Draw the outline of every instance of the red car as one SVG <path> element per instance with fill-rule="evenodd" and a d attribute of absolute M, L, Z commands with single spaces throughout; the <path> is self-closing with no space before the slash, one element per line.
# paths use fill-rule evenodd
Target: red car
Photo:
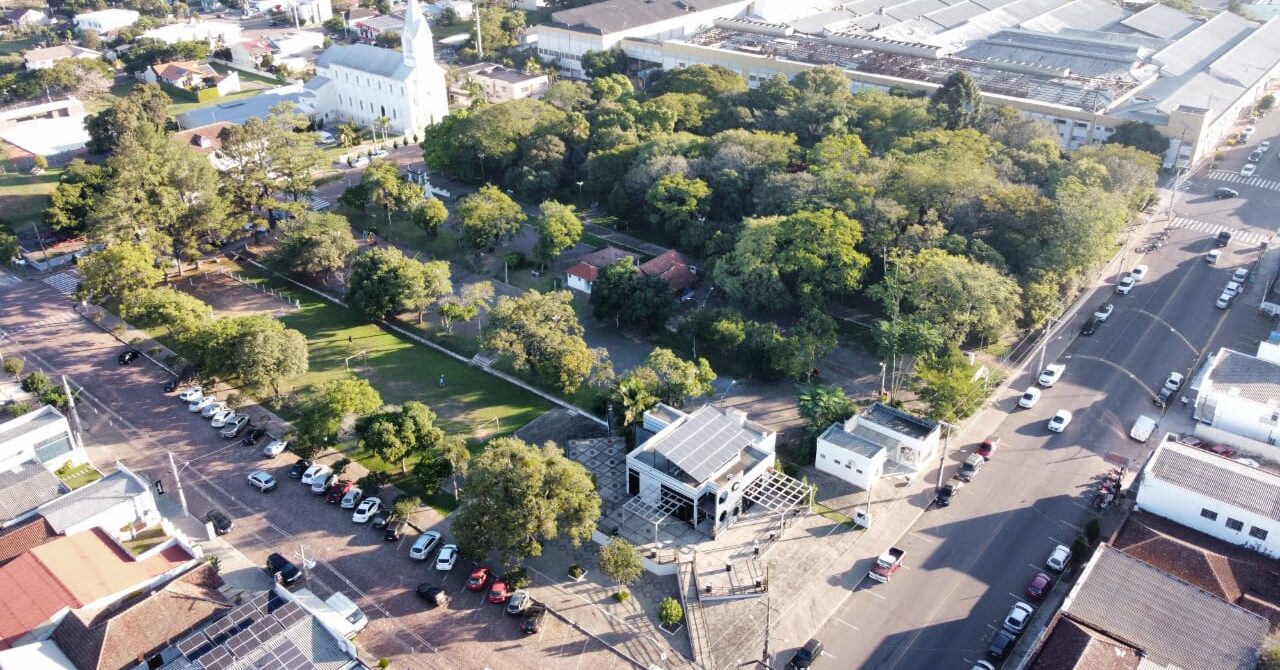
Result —
<path fill-rule="evenodd" d="M 347 493 L 354 488 L 355 484 L 350 480 L 342 480 L 330 486 L 327 492 L 326 503 L 338 504 Z"/>
<path fill-rule="evenodd" d="M 1052 578 L 1047 574 L 1039 571 L 1028 584 L 1025 590 L 1027 597 L 1035 601 L 1039 601 L 1043 599 L 1048 592 L 1052 584 Z"/>
<path fill-rule="evenodd" d="M 988 461 L 999 447 L 1000 443 L 1000 438 L 996 436 L 990 436 L 981 444 L 976 453 L 984 458 Z"/>
<path fill-rule="evenodd" d="M 507 584 L 503 581 L 499 579 L 494 581 L 492 585 L 487 598 L 489 603 L 498 604 L 506 602 L 510 596 Z"/>
<path fill-rule="evenodd" d="M 466 588 L 471 591 L 479 591 L 484 589 L 490 577 L 490 572 L 489 568 L 483 567 L 477 567 L 471 573 L 466 585 Z"/>
<path fill-rule="evenodd" d="M 1235 453 L 1234 449 L 1224 444 L 1216 444 L 1211 447 L 1208 447 L 1209 450 L 1218 455 L 1228 458 L 1234 457 Z"/>

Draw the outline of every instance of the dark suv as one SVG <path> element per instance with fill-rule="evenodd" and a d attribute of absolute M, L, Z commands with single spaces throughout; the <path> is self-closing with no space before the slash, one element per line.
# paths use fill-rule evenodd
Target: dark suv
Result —
<path fill-rule="evenodd" d="M 1091 317 L 1082 327 L 1081 334 L 1087 336 L 1094 334 L 1101 323 L 1101 320 L 1095 317 Z"/>
<path fill-rule="evenodd" d="M 1003 628 L 997 632 L 992 639 L 987 652 L 988 656 L 993 659 L 1002 659 L 1006 657 L 1016 640 L 1016 636 Z"/>
<path fill-rule="evenodd" d="M 793 655 L 787 667 L 789 668 L 802 669 L 811 667 L 815 659 L 820 656 L 823 650 L 823 645 L 818 639 L 811 639 Z"/>
<path fill-rule="evenodd" d="M 969 482 L 977 475 L 985 461 L 985 460 L 980 454 L 971 454 L 964 462 L 956 477 L 962 481 Z"/>
<path fill-rule="evenodd" d="M 1216 238 L 1216 245 L 1219 247 L 1223 247 L 1228 246 L 1232 237 L 1231 231 L 1223 231 L 1219 232 Z"/>
<path fill-rule="evenodd" d="M 291 584 L 299 580 L 302 576 L 301 570 L 294 564 L 280 554 L 273 553 L 268 556 L 266 563 L 266 572 L 278 581 L 286 585 Z"/>
<path fill-rule="evenodd" d="M 540 633 L 543 621 L 547 613 L 547 609 L 545 605 L 536 602 L 525 611 L 520 626 L 521 630 L 525 635 Z"/>

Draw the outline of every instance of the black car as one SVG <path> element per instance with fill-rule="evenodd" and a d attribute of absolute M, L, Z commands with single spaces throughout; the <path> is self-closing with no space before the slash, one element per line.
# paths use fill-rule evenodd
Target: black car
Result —
<path fill-rule="evenodd" d="M 521 622 L 520 627 L 521 631 L 527 635 L 540 632 L 543 621 L 547 613 L 547 609 L 544 604 L 535 602 L 526 610 Z"/>
<path fill-rule="evenodd" d="M 292 479 L 300 479 L 303 474 L 311 465 L 310 461 L 303 459 L 298 459 L 290 468 L 288 475 Z"/>
<path fill-rule="evenodd" d="M 168 393 L 172 392 L 177 389 L 181 382 L 176 378 L 171 378 L 164 383 L 163 388 L 164 392 Z"/>
<path fill-rule="evenodd" d="M 128 365 L 142 355 L 142 352 L 136 349 L 129 349 L 118 356 L 118 363 L 121 365 Z"/>
<path fill-rule="evenodd" d="M 299 580 L 302 576 L 301 570 L 294 564 L 280 554 L 273 553 L 268 556 L 266 564 L 266 572 L 279 582 L 287 585 Z"/>
<path fill-rule="evenodd" d="M 823 645 L 818 639 L 811 639 L 793 655 L 788 666 L 789 668 L 802 669 L 811 667 L 815 659 L 820 656 L 823 650 Z"/>
<path fill-rule="evenodd" d="M 371 521 L 372 525 L 375 529 L 386 529 L 393 521 L 394 510 L 384 507 L 374 515 Z"/>
<path fill-rule="evenodd" d="M 1214 190 L 1214 197 L 1218 199 L 1224 199 L 1236 197 L 1238 196 L 1238 192 L 1231 188 L 1221 187 Z"/>
<path fill-rule="evenodd" d="M 417 587 L 416 592 L 418 596 L 434 606 L 440 606 L 446 604 L 448 600 L 448 596 L 442 588 L 424 582 Z"/>
<path fill-rule="evenodd" d="M 1153 398 L 1153 403 L 1159 407 L 1163 408 L 1166 407 L 1169 400 L 1175 391 L 1164 386 Z"/>
<path fill-rule="evenodd" d="M 1224 247 L 1228 245 L 1232 237 L 1232 232 L 1223 230 L 1219 232 L 1216 238 L 1216 245 L 1219 247 Z"/>
<path fill-rule="evenodd" d="M 945 507 L 949 505 L 957 494 L 959 490 L 963 487 L 963 482 L 956 480 L 952 480 L 940 488 L 938 490 L 935 500 L 936 507 Z"/>
<path fill-rule="evenodd" d="M 987 654 L 990 658 L 999 660 L 1005 658 L 1016 640 L 1016 636 L 1005 629 L 1001 629 L 996 633 L 991 642 L 988 649 Z"/>
<path fill-rule="evenodd" d="M 225 534 L 233 529 L 234 523 L 231 518 L 219 510 L 215 509 L 211 509 L 205 517 L 205 521 L 212 524 L 217 535 L 221 535 Z"/>
<path fill-rule="evenodd" d="M 1101 323 L 1101 320 L 1095 317 L 1091 317 L 1083 326 L 1081 330 L 1081 334 L 1087 336 L 1094 334 Z"/>
<path fill-rule="evenodd" d="M 262 428 L 254 428 L 246 434 L 242 442 L 245 446 L 254 446 L 262 437 L 266 435 L 266 430 Z"/>
<path fill-rule="evenodd" d="M 389 523 L 386 527 L 384 538 L 385 541 L 398 541 L 402 538 L 407 526 L 406 522 L 402 520 Z"/>

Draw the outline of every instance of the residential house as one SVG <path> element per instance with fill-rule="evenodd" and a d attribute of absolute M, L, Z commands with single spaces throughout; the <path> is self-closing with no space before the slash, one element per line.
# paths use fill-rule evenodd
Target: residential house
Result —
<path fill-rule="evenodd" d="M 566 283 L 569 288 L 590 294 L 592 285 L 598 277 L 601 270 L 621 260 L 629 259 L 633 263 L 637 255 L 609 246 L 581 256 L 574 265 L 570 266 L 566 271 Z"/>
<path fill-rule="evenodd" d="M 1022 666 L 1030 670 L 1058 670 L 1064 668 L 1105 668 L 1119 670 L 1256 670 L 1261 647 L 1269 631 L 1268 620 L 1105 543 L 1098 546 L 1045 631 L 1035 640 L 1028 661 Z"/>
<path fill-rule="evenodd" d="M 140 17 L 139 12 L 133 10 L 114 8 L 101 10 L 74 15 L 73 23 L 78 31 L 93 30 L 102 35 L 110 34 L 133 25 Z"/>
<path fill-rule="evenodd" d="M 208 64 L 194 61 L 176 61 L 153 65 L 143 74 L 147 83 L 161 83 L 188 91 L 215 88 L 222 97 L 240 91 L 239 73 L 233 70 L 222 76 Z"/>
<path fill-rule="evenodd" d="M 33 49 L 24 52 L 23 57 L 27 70 L 49 69 L 56 63 L 63 60 L 75 58 L 98 60 L 102 59 L 102 53 L 97 51 L 69 44 L 63 44 L 50 47 Z"/>
<path fill-rule="evenodd" d="M 230 48 L 232 63 L 239 67 L 262 70 L 272 65 L 285 67 L 294 72 L 305 70 L 308 65 L 308 57 L 323 46 L 324 37 L 321 33 L 304 31 L 272 36 L 261 36 L 234 44 Z"/>
<path fill-rule="evenodd" d="M 22 7 L 5 11 L 4 16 L 6 24 L 17 30 L 22 30 L 40 26 L 46 26 L 52 24 L 52 19 L 42 11 L 37 9 L 26 7 Z"/>
<path fill-rule="evenodd" d="M 442 0 L 427 6 L 426 10 L 434 19 L 439 20 L 445 13 L 446 9 L 452 9 L 458 21 L 470 21 L 474 14 L 474 4 L 468 0 Z"/>
<path fill-rule="evenodd" d="M 642 274 L 663 279 L 669 285 L 672 295 L 679 295 L 692 288 L 697 281 L 693 270 L 679 252 L 673 250 L 669 250 L 639 265 L 639 270 Z"/>
<path fill-rule="evenodd" d="M 182 42 L 204 42 L 212 49 L 220 49 L 242 41 L 242 31 L 239 23 L 228 21 L 193 19 L 189 21 L 162 26 L 142 32 L 141 37 L 155 39 L 170 45 Z"/>
<path fill-rule="evenodd" d="M 1208 359 L 1191 384 L 1195 394 L 1194 418 L 1217 430 L 1228 432 L 1262 444 L 1280 446 L 1280 362 L 1268 360 L 1223 347 Z M 1280 452 L 1262 454 L 1275 459 Z"/>
<path fill-rule="evenodd" d="M 162 521 L 149 482 L 117 462 L 117 471 L 103 478 L 64 495 L 37 508 L 37 513 L 47 521 L 54 532 L 64 535 L 73 535 L 94 528 L 103 528 L 115 533 L 127 528 L 153 527 Z"/>
<path fill-rule="evenodd" d="M 758 500 L 752 494 L 760 485 L 783 474 L 774 472 L 776 433 L 748 420 L 745 412 L 734 409 L 722 410 L 708 404 L 688 413 L 660 403 L 644 414 L 638 446 L 626 456 L 627 491 L 639 505 L 663 517 L 671 516 L 713 536 L 730 526 Z"/>
<path fill-rule="evenodd" d="M 50 404 L 0 424 L 0 469 L 10 469 L 32 460 L 37 461 L 50 470 L 56 470 L 66 464 L 77 465 L 89 462 L 67 418 Z"/>
<path fill-rule="evenodd" d="M 381 33 L 400 33 L 404 30 L 405 22 L 403 18 L 393 15 L 377 15 L 371 17 L 360 19 L 352 26 L 362 40 L 374 42 Z"/>
<path fill-rule="evenodd" d="M 44 518 L 37 515 L 27 517 L 26 520 L 0 529 L 0 567 L 6 564 L 34 548 L 47 543 L 59 537 Z"/>
<path fill-rule="evenodd" d="M 34 515 L 37 508 L 60 497 L 71 490 L 62 481 L 38 461 L 32 460 L 21 463 L 11 464 L 0 471 L 0 530 L 23 523 Z M 0 550 L 0 561 L 4 561 L 2 549 Z"/>
<path fill-rule="evenodd" d="M 831 424 L 817 439 L 815 468 L 864 489 L 869 489 L 876 479 L 894 476 L 914 477 L 932 465 L 941 445 L 941 427 L 938 423 L 882 403 L 877 402 L 842 423 Z"/>
<path fill-rule="evenodd" d="M 356 24 L 366 19 L 379 15 L 375 9 L 363 7 L 352 7 L 345 12 L 344 19 L 348 32 L 358 29 Z"/>
<path fill-rule="evenodd" d="M 473 82 L 483 92 L 486 100 L 494 104 L 516 99 L 539 98 L 549 85 L 549 77 L 544 74 L 530 74 L 511 68 L 492 63 L 479 63 L 458 68 L 456 82 L 449 92 L 457 105 L 470 105 L 472 92 L 466 83 Z"/>
<path fill-rule="evenodd" d="M 1269 556 L 1280 556 L 1280 476 L 1204 450 L 1180 444 L 1167 435 L 1142 467 L 1136 502 L 1137 508 L 1230 543 L 1247 547 Z"/>
<path fill-rule="evenodd" d="M 190 145 L 193 149 L 209 156 L 211 163 L 220 170 L 226 169 L 228 165 L 221 155 L 221 147 L 231 128 L 236 128 L 236 124 L 228 122 L 217 122 L 208 125 L 177 132 L 176 136 L 179 140 Z"/>
<path fill-rule="evenodd" d="M 298 24 L 320 24 L 332 17 L 333 13 L 331 0 L 249 0 L 245 5 L 244 11 L 245 17 L 277 11 L 283 12 L 289 15 L 292 22 L 295 18 Z"/>

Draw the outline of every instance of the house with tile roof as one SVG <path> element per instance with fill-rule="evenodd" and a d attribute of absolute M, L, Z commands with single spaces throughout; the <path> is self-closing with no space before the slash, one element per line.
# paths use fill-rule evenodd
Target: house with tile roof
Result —
<path fill-rule="evenodd" d="M 658 277 L 668 284 L 673 295 L 678 295 L 690 288 L 696 283 L 696 278 L 692 269 L 680 253 L 674 250 L 669 250 L 639 265 L 639 270 L 643 275 Z"/>
<path fill-rule="evenodd" d="M 619 261 L 628 259 L 634 263 L 637 255 L 611 246 L 607 246 L 579 257 L 577 261 L 566 270 L 566 284 L 569 288 L 590 294 L 592 285 L 603 269 Z"/>
<path fill-rule="evenodd" d="M 8 10 L 4 12 L 4 16 L 6 24 L 20 30 L 39 26 L 50 25 L 53 20 L 43 12 L 37 9 L 26 7 L 21 7 Z"/>
<path fill-rule="evenodd" d="M 1192 389 L 1196 393 L 1194 415 L 1197 420 L 1216 429 L 1229 432 L 1261 443 L 1280 446 L 1280 363 L 1275 362 L 1223 347 L 1209 358 L 1193 380 Z"/>
<path fill-rule="evenodd" d="M 47 69 L 52 67 L 59 61 L 75 58 L 91 60 L 98 60 L 102 59 L 102 53 L 97 51 L 70 44 L 60 44 L 54 46 L 29 50 L 23 53 L 23 57 L 26 69 L 30 70 Z"/>
<path fill-rule="evenodd" d="M 1103 542 L 1094 553 L 1045 631 L 1035 641 L 1023 667 L 1032 670 L 1256 670 L 1261 649 L 1269 630 L 1268 620 Z"/>
<path fill-rule="evenodd" d="M 0 530 L 0 566 L 4 565 L 33 548 L 54 540 L 59 536 L 43 517 L 35 516 L 29 518 L 24 521 Z"/>
<path fill-rule="evenodd" d="M 1167 435 L 1142 467 L 1137 488 L 1136 508 L 1164 518 L 1232 544 L 1240 545 L 1272 557 L 1280 556 L 1280 476 L 1204 450 L 1180 444 Z"/>
<path fill-rule="evenodd" d="M 174 61 L 150 66 L 144 73 L 145 80 L 149 83 L 160 83 L 186 91 L 196 91 L 214 88 L 223 96 L 240 91 L 239 72 L 232 70 L 222 76 L 207 63 L 192 61 Z"/>

